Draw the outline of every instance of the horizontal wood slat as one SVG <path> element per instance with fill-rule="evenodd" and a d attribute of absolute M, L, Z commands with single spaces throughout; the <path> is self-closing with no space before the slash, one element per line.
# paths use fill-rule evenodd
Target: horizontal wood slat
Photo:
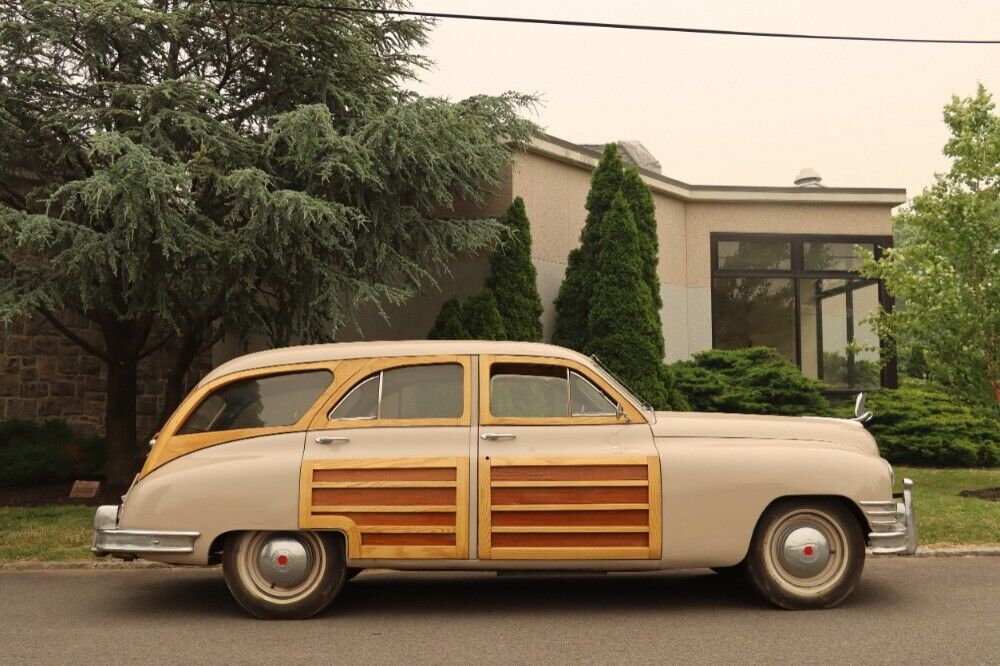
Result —
<path fill-rule="evenodd" d="M 649 518 L 648 509 L 635 510 L 585 511 L 574 510 L 557 512 L 515 511 L 498 512 L 492 516 L 492 525 L 497 526 L 537 525 L 596 526 L 609 526 L 613 525 L 630 526 L 648 526 Z"/>
<path fill-rule="evenodd" d="M 349 558 L 462 558 L 468 556 L 468 460 L 464 457 L 449 458 L 358 459 L 306 461 L 302 469 L 300 521 L 303 527 L 337 527 L 342 524 L 350 525 L 349 538 L 358 542 L 349 544 Z"/>
<path fill-rule="evenodd" d="M 500 526 L 493 524 L 492 533 L 578 533 L 646 533 L 650 529 L 645 525 L 603 525 L 597 526 L 589 525 L 585 526 L 561 525 Z"/>
<path fill-rule="evenodd" d="M 649 559 L 650 547 L 615 547 L 593 548 L 565 547 L 505 547 L 491 549 L 491 560 L 604 560 Z"/>
<path fill-rule="evenodd" d="M 616 510 L 628 510 L 635 509 L 648 511 L 650 504 L 630 503 L 618 503 L 616 504 L 544 504 L 532 505 L 528 504 L 506 505 L 494 505 L 491 507 L 493 511 L 593 511 Z"/>
<path fill-rule="evenodd" d="M 492 539 L 493 548 L 512 547 L 565 547 L 586 548 L 609 547 L 648 547 L 648 533 L 611 533 L 607 532 L 593 533 L 589 532 L 581 533 L 498 533 L 494 532 Z"/>
<path fill-rule="evenodd" d="M 647 467 L 643 465 L 568 465 L 530 466 L 522 465 L 506 467 L 495 467 L 491 464 L 492 481 L 561 480 L 647 480 Z"/>
<path fill-rule="evenodd" d="M 513 487 L 520 488 L 551 487 L 626 487 L 630 486 L 641 487 L 648 486 L 648 480 L 624 480 L 542 480 L 506 481 L 492 481 L 491 488 L 509 488 Z"/>
<path fill-rule="evenodd" d="M 492 492 L 492 500 L 495 504 L 506 505 L 531 504 L 631 504 L 646 503 L 648 499 L 647 487 L 585 487 L 567 488 L 557 487 L 555 488 L 494 488 Z"/>

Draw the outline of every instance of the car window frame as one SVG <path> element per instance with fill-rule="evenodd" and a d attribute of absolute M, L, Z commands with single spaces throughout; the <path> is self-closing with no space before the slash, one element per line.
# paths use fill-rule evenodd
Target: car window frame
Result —
<path fill-rule="evenodd" d="M 338 384 L 337 388 L 331 395 L 310 426 L 310 430 L 350 429 L 380 427 L 430 427 L 469 426 L 471 422 L 471 357 L 467 355 L 422 355 L 413 356 L 358 359 L 353 373 Z M 459 417 L 386 418 L 379 416 L 375 418 L 335 419 L 331 420 L 329 416 L 334 408 L 348 393 L 375 374 L 399 368 L 428 365 L 459 365 L 462 369 L 463 395 L 463 410 Z"/>
<path fill-rule="evenodd" d="M 479 355 L 479 425 L 622 425 L 630 423 L 647 423 L 645 416 L 601 376 L 586 365 L 571 359 L 543 356 L 499 355 Z M 490 410 L 491 367 L 495 364 L 549 365 L 567 369 L 567 391 L 569 391 L 569 371 L 575 372 L 598 388 L 622 408 L 622 416 L 614 415 L 532 417 L 494 416 Z"/>

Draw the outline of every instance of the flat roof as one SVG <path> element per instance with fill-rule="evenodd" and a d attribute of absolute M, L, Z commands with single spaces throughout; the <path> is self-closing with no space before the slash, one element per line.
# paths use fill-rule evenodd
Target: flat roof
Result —
<path fill-rule="evenodd" d="M 690 184 L 669 177 L 657 172 L 640 168 L 643 179 L 653 190 L 672 197 L 691 202 L 747 202 L 868 204 L 894 206 L 906 203 L 906 188 L 803 187 L 793 186 L 774 187 L 766 186 L 706 185 Z M 527 147 L 528 151 L 591 170 L 595 168 L 601 156 L 600 151 L 583 146 L 543 133 L 537 133 Z"/>
<path fill-rule="evenodd" d="M 413 340 L 409 341 L 371 341 L 294 346 L 261 351 L 241 356 L 222 364 L 210 372 L 199 382 L 199 386 L 223 376 L 237 372 L 283 365 L 361 358 L 396 357 L 431 355 L 505 354 L 525 356 L 553 357 L 589 363 L 589 359 L 581 354 L 563 347 L 542 343 L 465 340 L 460 341 L 438 340 Z"/>

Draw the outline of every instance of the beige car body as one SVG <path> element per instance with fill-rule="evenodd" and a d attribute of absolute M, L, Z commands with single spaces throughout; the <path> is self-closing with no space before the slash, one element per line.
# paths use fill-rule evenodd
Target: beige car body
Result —
<path fill-rule="evenodd" d="M 114 517 L 97 515 L 95 543 L 97 553 L 193 565 L 210 564 L 228 532 L 248 530 L 333 530 L 345 535 L 349 567 L 412 569 L 568 569 L 635 570 L 731 566 L 746 557 L 756 523 L 769 504 L 789 496 L 835 497 L 850 507 L 875 550 L 898 552 L 908 544 L 875 543 L 891 522 L 875 518 L 895 506 L 892 470 L 861 423 L 851 420 L 648 411 L 590 359 L 564 348 L 534 343 L 414 341 L 319 345 L 274 350 L 240 357 L 215 369 L 192 391 L 155 440 L 145 466 Z M 328 411 L 363 378 L 381 369 L 434 362 L 458 363 L 464 372 L 465 406 L 462 418 L 391 422 L 328 422 Z M 286 427 L 178 435 L 178 428 L 208 394 L 233 380 L 319 367 L 333 372 L 333 382 L 297 423 Z M 620 405 L 621 415 L 554 418 L 529 423 L 491 416 L 487 399 L 490 362 L 554 363 L 580 373 Z M 101 540 L 119 533 L 145 535 L 152 547 L 118 548 Z"/>

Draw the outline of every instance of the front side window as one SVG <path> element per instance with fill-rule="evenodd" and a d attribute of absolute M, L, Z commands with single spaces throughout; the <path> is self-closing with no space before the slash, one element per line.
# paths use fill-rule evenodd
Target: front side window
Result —
<path fill-rule="evenodd" d="M 863 278 L 858 272 L 864 254 L 879 256 L 881 239 L 795 236 L 763 237 L 748 235 L 719 234 L 713 237 L 712 318 L 714 348 L 733 349 L 761 345 L 775 348 L 791 362 L 797 364 L 807 376 L 823 380 L 833 391 L 880 387 L 882 378 L 878 337 L 865 320 L 880 307 L 882 287 L 878 281 Z M 895 380 L 887 374 L 889 385 Z"/>
<path fill-rule="evenodd" d="M 221 387 L 206 398 L 190 416 L 178 432 L 180 435 L 241 429 L 286 426 L 292 425 L 301 419 L 332 381 L 332 373 L 327 370 L 283 374 L 239 380 Z"/>
<path fill-rule="evenodd" d="M 352 388 L 329 413 L 329 420 L 372 420 L 379 419 L 394 420 L 409 419 L 460 418 L 464 411 L 464 368 L 458 364 L 437 364 L 402 367 L 384 370 L 367 377 Z"/>
<path fill-rule="evenodd" d="M 490 412 L 493 416 L 516 418 L 547 418 L 581 416 L 617 416 L 617 403 L 582 375 L 565 367 L 540 364 L 498 363 L 491 366 L 490 375 Z"/>

